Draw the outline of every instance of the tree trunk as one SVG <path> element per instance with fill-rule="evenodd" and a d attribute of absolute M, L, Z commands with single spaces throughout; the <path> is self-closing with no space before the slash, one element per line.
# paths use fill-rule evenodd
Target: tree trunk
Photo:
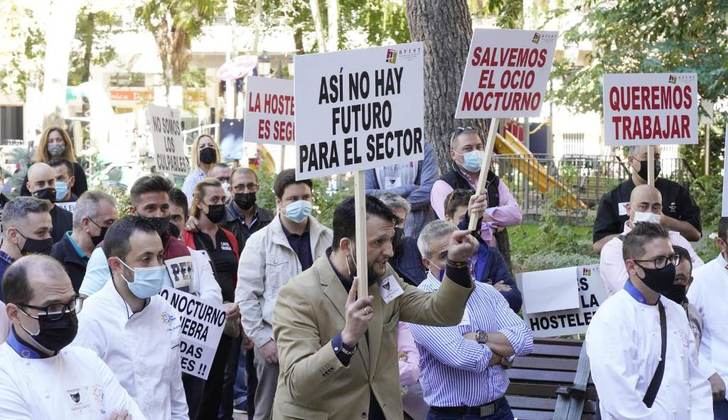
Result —
<path fill-rule="evenodd" d="M 326 38 L 324 34 L 319 2 L 318 0 L 309 0 L 310 7 L 315 30 L 318 47 L 318 52 L 326 52 L 327 45 Z"/>
<path fill-rule="evenodd" d="M 305 50 L 303 40 L 303 29 L 299 27 L 295 29 L 295 31 L 293 35 L 294 39 L 294 44 L 296 49 L 296 53 L 299 54 L 305 54 Z"/>
<path fill-rule="evenodd" d="M 472 25 L 467 0 L 407 0 L 406 5 L 410 33 L 413 41 L 422 41 L 424 45 L 425 138 L 432 144 L 437 156 L 440 169 L 443 173 L 450 169 L 449 136 L 455 127 L 468 125 L 481 128 L 481 137 L 485 138 L 485 120 L 461 120 L 455 121 L 454 116 L 472 32 Z"/>
<path fill-rule="evenodd" d="M 338 51 L 339 32 L 339 28 L 338 24 L 339 18 L 339 13 L 338 0 L 327 0 L 327 19 L 328 23 L 327 38 L 327 51 Z"/>
<path fill-rule="evenodd" d="M 90 29 L 87 34 L 85 34 L 84 42 L 85 50 L 84 48 L 83 65 L 80 81 L 85 82 L 89 81 L 90 77 L 90 69 L 92 61 L 93 51 L 93 47 L 95 28 L 95 14 L 92 12 L 87 15 L 87 24 Z"/>

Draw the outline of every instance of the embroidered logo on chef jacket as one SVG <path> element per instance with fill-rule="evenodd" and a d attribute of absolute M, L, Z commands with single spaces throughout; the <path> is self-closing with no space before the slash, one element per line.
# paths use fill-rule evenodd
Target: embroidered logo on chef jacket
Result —
<path fill-rule="evenodd" d="M 78 388 L 73 389 L 67 389 L 65 392 L 68 394 L 71 405 L 71 410 L 80 414 L 85 410 L 90 407 L 90 402 L 82 395 L 87 393 L 85 392 L 82 393 L 82 390 Z M 85 391 L 88 391 L 87 387 Z"/>
<path fill-rule="evenodd" d="M 174 315 L 166 312 L 161 313 L 161 317 L 163 321 L 165 324 L 169 324 L 175 320 L 176 318 Z"/>
<path fill-rule="evenodd" d="M 80 402 L 80 392 L 75 392 L 77 393 L 73 393 L 69 394 L 70 397 L 73 402 L 77 404 Z"/>

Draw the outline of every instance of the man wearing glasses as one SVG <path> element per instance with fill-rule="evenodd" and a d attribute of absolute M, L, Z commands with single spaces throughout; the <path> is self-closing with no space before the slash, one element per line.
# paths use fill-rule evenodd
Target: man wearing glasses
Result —
<path fill-rule="evenodd" d="M 625 286 L 604 302 L 592 320 L 586 335 L 585 346 L 590 362 L 592 377 L 600 397 L 600 410 L 602 419 L 711 419 L 713 415 L 711 389 L 704 369 L 698 368 L 697 345 L 682 306 L 663 296 L 672 289 L 676 276 L 676 267 L 680 259 L 674 252 L 667 229 L 656 223 L 636 223 L 630 232 L 623 236 L 623 260 L 627 270 Z"/>
<path fill-rule="evenodd" d="M 451 133 L 450 141 L 451 170 L 434 183 L 431 194 L 431 205 L 440 220 L 445 220 L 445 199 L 452 191 L 460 189 L 475 191 L 478 181 L 484 156 L 484 142 L 477 130 L 471 127 L 459 127 Z M 491 247 L 497 246 L 510 269 L 510 249 L 506 227 L 519 224 L 522 220 L 522 213 L 518 204 L 506 185 L 489 169 L 486 185 L 486 210 L 483 215 L 480 230 L 482 239 Z"/>
<path fill-rule="evenodd" d="M 259 185 L 257 174 L 252 170 L 248 168 L 238 168 L 234 172 L 231 178 L 230 191 L 232 198 L 226 209 L 226 218 L 224 222 L 223 227 L 233 232 L 236 236 L 241 252 L 244 248 L 247 240 L 253 233 L 268 225 L 273 220 L 273 214 L 270 210 L 258 207 L 256 202 Z"/>
<path fill-rule="evenodd" d="M 645 223 L 660 224 L 662 217 L 662 197 L 660 192 L 654 187 L 644 184 L 636 187 L 632 190 L 627 208 L 629 219 L 624 225 L 623 234 L 613 238 L 605 244 L 601 251 L 599 272 L 607 293 L 611 296 L 622 289 L 628 276 L 627 268 L 623 259 L 623 237 L 631 231 L 638 223 Z M 691 256 L 692 266 L 696 268 L 703 265 L 703 262 L 695 252 L 690 244 L 680 233 L 670 230 L 668 234 L 671 244 L 686 248 Z"/>
<path fill-rule="evenodd" d="M 10 266 L 3 280 L 7 304 L 6 313 L 13 324 L 7 342 L 0 346 L 0 417 L 11 419 L 49 419 L 54 418 L 136 420 L 144 418 L 135 402 L 121 385 L 107 365 L 92 352 L 78 346 L 68 346 L 76 337 L 78 322 L 76 316 L 81 309 L 81 301 L 75 293 L 70 280 L 60 263 L 47 256 L 34 255 L 21 258 Z"/>

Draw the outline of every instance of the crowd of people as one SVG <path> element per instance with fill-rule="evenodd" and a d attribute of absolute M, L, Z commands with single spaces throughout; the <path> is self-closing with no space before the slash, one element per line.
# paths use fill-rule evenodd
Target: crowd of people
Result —
<path fill-rule="evenodd" d="M 262 186 L 254 169 L 225 165 L 213 137 L 201 135 L 192 146 L 193 169 L 180 189 L 161 174 L 142 175 L 129 189 L 130 208 L 122 208 L 110 194 L 87 189 L 85 173 L 76 161 L 70 137 L 60 128 L 49 128 L 43 135 L 21 192 L 3 206 L 0 268 L 0 419 L 231 419 L 235 410 L 247 413 L 250 419 L 513 419 L 505 394 L 509 384 L 507 371 L 514 359 L 534 351 L 533 333 L 519 314 L 523 299 L 512 273 L 507 227 L 521 223 L 522 211 L 504 181 L 489 170 L 484 194 L 474 194 L 484 155 L 484 142 L 475 128 L 456 128 L 449 138 L 451 170 L 441 175 L 433 148 L 425 147 L 423 161 L 383 166 L 366 172 L 366 268 L 357 264 L 354 199 L 337 202 L 330 227 L 313 217 L 316 207 L 311 180 L 297 180 L 292 169 L 281 170 L 274 179 L 275 209 L 259 207 L 256 196 Z M 724 330 L 723 277 L 728 269 L 728 218 L 717 229 L 721 255 L 705 265 L 689 244 L 701 237 L 700 212 L 686 189 L 662 178 L 647 186 L 645 147 L 630 151 L 631 177 L 602 198 L 594 228 L 594 250 L 600 253 L 600 274 L 609 295 L 590 325 L 585 341 L 603 418 L 702 419 L 728 417 L 723 377 L 728 371 L 728 331 Z M 190 293 L 225 310 L 224 330 L 206 380 L 184 372 L 180 364 L 181 319 L 160 293 L 164 287 Z M 367 270 L 368 296 L 358 296 L 358 269 Z M 181 272 L 168 269 L 173 262 L 191 268 Z M 472 218 L 478 220 L 476 231 L 467 232 Z M 62 204 L 75 203 L 70 212 Z"/>

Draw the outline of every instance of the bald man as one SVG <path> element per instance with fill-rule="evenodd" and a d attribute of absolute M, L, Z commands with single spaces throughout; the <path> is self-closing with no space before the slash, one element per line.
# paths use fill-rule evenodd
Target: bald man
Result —
<path fill-rule="evenodd" d="M 636 223 L 657 223 L 669 230 L 669 226 L 665 222 L 662 205 L 663 201 L 661 194 L 655 187 L 644 184 L 636 187 L 632 190 L 629 203 L 626 205 L 629 219 L 624 225 L 622 235 L 616 236 L 606 243 L 601 251 L 600 260 L 600 274 L 606 290 L 610 296 L 623 288 L 624 284 L 628 277 L 622 251 L 622 237 L 631 231 Z M 689 242 L 678 232 L 670 230 L 669 237 L 671 244 L 683 247 L 688 250 L 694 267 L 702 266 L 703 262 L 693 249 Z"/>
<path fill-rule="evenodd" d="M 623 224 L 627 221 L 628 217 L 626 206 L 632 191 L 636 186 L 647 184 L 647 173 L 648 155 L 647 146 L 630 147 L 628 162 L 631 174 L 630 178 L 620 184 L 614 189 L 603 196 L 600 202 L 593 228 L 593 250 L 598 253 L 607 242 L 621 233 Z M 678 183 L 662 178 L 658 178 L 660 171 L 660 147 L 655 145 L 655 186 L 662 195 L 662 211 L 661 224 L 669 230 L 676 231 L 689 241 L 698 241 L 701 236 L 701 230 L 700 209 L 690 195 L 689 191 Z"/>
<path fill-rule="evenodd" d="M 6 305 L 5 312 L 11 323 L 10 332 L 5 343 L 0 346 L 0 417 L 4 419 L 101 419 L 124 420 L 144 418 L 138 406 L 121 385 L 107 365 L 91 351 L 80 347 L 69 345 L 76 336 L 78 323 L 76 315 L 80 308 L 80 302 L 64 269 L 56 260 L 47 256 L 33 255 L 20 258 L 9 267 L 3 279 L 3 285 L 6 292 Z"/>
<path fill-rule="evenodd" d="M 26 186 L 31 195 L 37 198 L 48 200 L 51 204 L 51 208 L 50 212 L 52 221 L 52 227 L 51 236 L 54 243 L 60 241 L 66 233 L 72 231 L 73 221 L 73 217 L 72 213 L 55 205 L 56 199 L 56 191 L 55 187 L 56 175 L 55 170 L 47 164 L 42 162 L 39 162 L 32 165 L 28 171 L 28 180 Z"/>

